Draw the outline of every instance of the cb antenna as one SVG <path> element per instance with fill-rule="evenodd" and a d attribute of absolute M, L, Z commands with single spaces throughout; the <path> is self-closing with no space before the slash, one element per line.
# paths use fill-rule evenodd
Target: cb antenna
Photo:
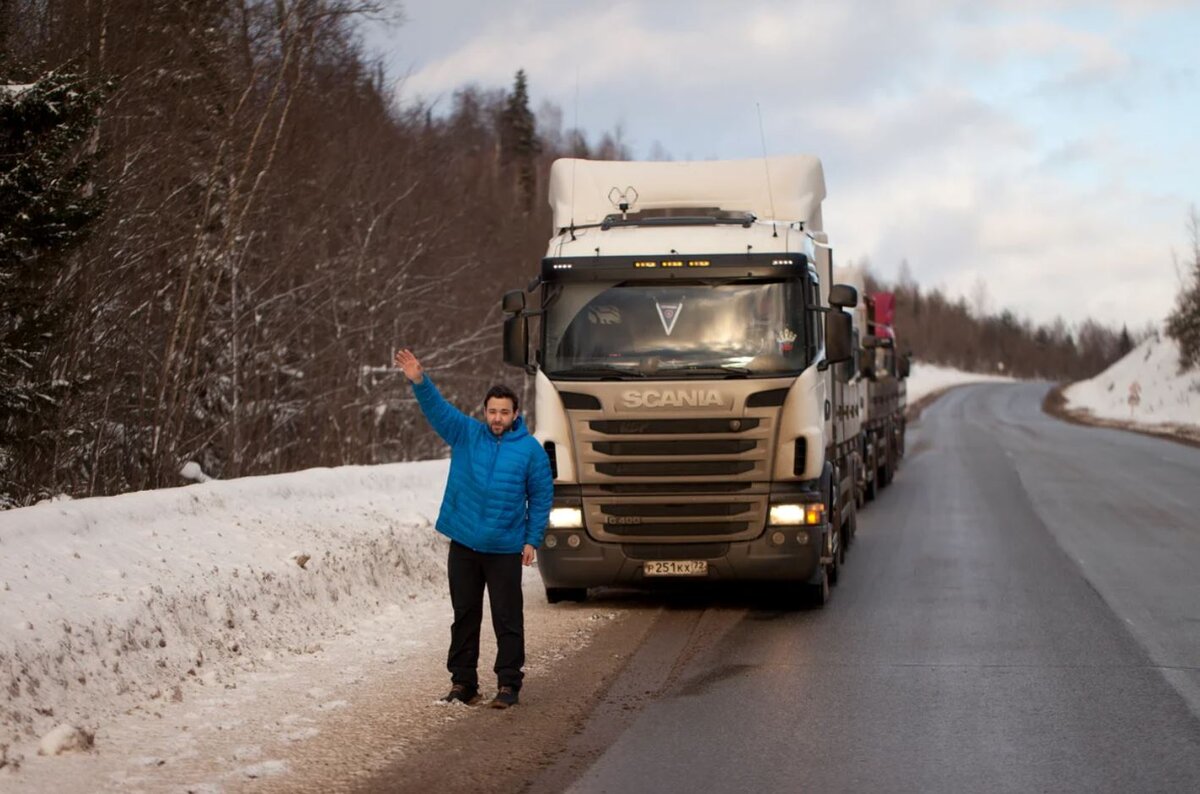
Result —
<path fill-rule="evenodd" d="M 764 164 L 769 201 L 772 217 L 772 237 L 778 237 L 776 223 L 776 215 L 773 200 L 773 194 L 769 171 L 769 163 L 765 141 L 765 135 L 760 104 L 756 101 L 756 105 L 760 130 L 760 139 Z"/>
<path fill-rule="evenodd" d="M 571 201 L 571 215 L 570 230 L 572 242 L 576 240 L 575 233 L 574 207 L 576 179 L 576 168 L 578 160 L 578 154 L 576 150 L 576 140 L 580 133 L 578 123 L 579 101 L 579 68 L 577 63 L 575 73 L 575 88 L 573 117 L 572 164 Z"/>

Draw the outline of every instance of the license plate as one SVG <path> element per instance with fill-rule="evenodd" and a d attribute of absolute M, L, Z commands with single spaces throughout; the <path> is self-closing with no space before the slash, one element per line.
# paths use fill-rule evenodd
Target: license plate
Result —
<path fill-rule="evenodd" d="M 706 576 L 708 571 L 708 563 L 704 560 L 687 560 L 683 561 L 644 561 L 644 576 Z"/>

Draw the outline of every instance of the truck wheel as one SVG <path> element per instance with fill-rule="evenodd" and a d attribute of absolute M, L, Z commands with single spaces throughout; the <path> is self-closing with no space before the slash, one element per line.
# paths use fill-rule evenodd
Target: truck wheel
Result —
<path fill-rule="evenodd" d="M 877 477 L 879 481 L 880 487 L 887 487 L 891 482 L 894 471 L 893 458 L 893 450 L 890 442 L 886 447 L 883 460 L 878 471 Z"/>
<path fill-rule="evenodd" d="M 830 584 L 827 569 L 822 565 L 819 572 L 819 578 L 817 582 L 810 582 L 805 584 L 808 605 L 815 608 L 819 608 L 823 607 L 828 603 L 830 596 Z"/>
<path fill-rule="evenodd" d="M 587 592 L 586 588 L 573 588 L 547 587 L 545 591 L 548 603 L 553 604 L 565 601 L 584 602 L 587 597 Z"/>

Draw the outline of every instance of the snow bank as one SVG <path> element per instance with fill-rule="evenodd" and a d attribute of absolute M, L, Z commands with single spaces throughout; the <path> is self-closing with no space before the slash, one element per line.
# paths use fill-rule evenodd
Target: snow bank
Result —
<path fill-rule="evenodd" d="M 1200 428 L 1200 370 L 1194 369 L 1181 375 L 1178 370 L 1179 352 L 1177 343 L 1166 335 L 1155 334 L 1144 341 L 1123 358 L 1092 379 L 1075 383 L 1063 391 L 1069 409 L 1084 410 L 1097 417 L 1169 430 L 1180 425 Z"/>
<path fill-rule="evenodd" d="M 108 717 L 162 699 L 180 701 L 201 688 L 230 686 L 239 670 L 254 670 L 281 654 L 304 654 L 319 649 L 323 640 L 348 632 L 360 620 L 394 605 L 445 597 L 445 540 L 432 529 L 446 476 L 447 460 L 371 467 L 346 467 L 213 482 L 104 498 L 52 502 L 0 513 L 0 747 L 32 745 L 63 723 L 91 732 Z"/>
<path fill-rule="evenodd" d="M 907 404 L 912 405 L 923 397 L 938 391 L 958 385 L 981 382 L 1013 382 L 1013 378 L 1005 376 L 965 372 L 952 368 L 916 361 L 912 361 L 910 374 L 906 381 Z"/>

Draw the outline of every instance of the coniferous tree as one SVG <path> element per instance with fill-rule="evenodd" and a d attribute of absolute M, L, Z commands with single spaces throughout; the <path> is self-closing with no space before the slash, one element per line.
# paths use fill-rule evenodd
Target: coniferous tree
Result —
<path fill-rule="evenodd" d="M 1123 325 L 1122 330 L 1117 345 L 1118 356 L 1123 357 L 1129 353 L 1134 347 L 1133 341 L 1127 329 L 1127 325 Z"/>
<path fill-rule="evenodd" d="M 1177 297 L 1176 307 L 1167 320 L 1166 333 L 1178 342 L 1180 350 L 1180 370 L 1184 371 L 1200 364 L 1200 214 L 1193 206 L 1189 216 L 1188 227 L 1192 249 L 1188 272 L 1182 289 Z"/>
<path fill-rule="evenodd" d="M 521 69 L 516 72 L 512 92 L 507 95 L 505 106 L 500 118 L 501 165 L 515 169 L 518 189 L 522 206 L 527 213 L 532 210 L 537 191 L 535 160 L 541 149 L 537 134 L 535 116 L 530 112 L 526 73 Z"/>
<path fill-rule="evenodd" d="M 62 395 L 71 384 L 63 373 L 54 374 L 48 364 L 48 353 L 59 340 L 70 305 L 72 277 L 70 255 L 101 210 L 103 193 L 89 182 L 95 155 L 90 142 L 106 86 L 92 84 L 80 76 L 66 71 L 53 71 L 38 76 L 31 83 L 0 85 L 0 502 L 10 501 L 16 491 L 13 480 L 18 466 L 27 472 L 47 466 L 47 449 L 56 444 L 57 415 Z M 22 73 L 20 69 L 0 61 L 0 83 Z"/>

